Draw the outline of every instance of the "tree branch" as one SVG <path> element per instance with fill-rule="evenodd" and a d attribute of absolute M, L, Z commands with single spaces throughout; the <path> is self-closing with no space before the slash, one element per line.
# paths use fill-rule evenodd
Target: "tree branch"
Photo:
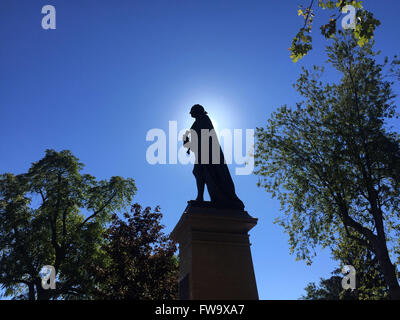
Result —
<path fill-rule="evenodd" d="M 117 192 L 114 192 L 114 193 L 106 203 L 99 209 L 91 215 L 85 219 L 81 225 L 81 227 L 88 221 L 93 218 L 105 209 L 112 201 L 116 195 Z"/>

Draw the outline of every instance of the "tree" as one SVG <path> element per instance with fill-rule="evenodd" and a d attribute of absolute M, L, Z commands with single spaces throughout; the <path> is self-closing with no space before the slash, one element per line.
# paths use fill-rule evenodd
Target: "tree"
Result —
<path fill-rule="evenodd" d="M 350 237 L 345 234 L 341 235 L 338 245 L 332 249 L 333 258 L 340 263 L 339 268 L 332 273 L 338 275 L 339 275 L 345 265 L 350 265 L 354 267 L 356 271 L 356 288 L 352 293 L 348 290 L 343 290 L 340 295 L 340 299 L 345 299 L 351 297 L 358 300 L 379 300 L 388 298 L 388 287 L 386 283 L 376 255 L 367 247 L 361 245 L 356 239 L 361 239 L 366 242 L 363 236 L 352 233 Z"/>
<path fill-rule="evenodd" d="M 343 289 L 341 283 L 342 277 L 335 275 L 327 279 L 320 279 L 320 282 L 318 286 L 313 282 L 309 283 L 305 288 L 306 294 L 301 297 L 302 300 L 340 300 Z M 352 297 L 346 295 L 345 300 L 352 300 Z"/>
<path fill-rule="evenodd" d="M 101 250 L 102 236 L 106 223 L 110 220 L 111 214 L 129 205 L 136 191 L 136 187 L 133 179 L 124 179 L 120 177 L 97 181 L 93 176 L 80 173 L 84 165 L 69 151 L 46 150 L 45 157 L 31 166 L 28 173 L 16 175 L 9 173 L 0 175 L 0 283 L 5 291 L 5 296 L 12 296 L 16 299 L 47 299 L 70 298 L 85 298 L 89 289 L 93 286 L 93 282 L 83 266 L 89 261 L 102 265 L 105 255 Z M 45 264 L 54 266 L 57 275 L 56 290 L 44 290 L 41 285 L 40 271 Z"/>
<path fill-rule="evenodd" d="M 92 297 L 98 299 L 177 299 L 178 269 L 178 262 L 175 256 L 176 246 L 162 231 L 163 227 L 160 223 L 162 216 L 158 207 L 153 211 L 148 207 L 142 210 L 139 204 L 132 205 L 131 213 L 125 213 L 123 220 L 114 214 L 111 225 L 107 231 L 107 242 L 103 244 L 103 250 L 107 252 L 108 258 L 106 266 L 102 267 L 91 263 L 88 268 L 92 273 L 97 284 Z"/>
<path fill-rule="evenodd" d="M 363 8 L 362 1 L 358 0 L 318 0 L 318 7 L 324 10 L 326 9 L 335 11 L 335 10 L 339 11 L 331 15 L 328 23 L 321 26 L 321 34 L 327 39 L 337 35 L 337 23 L 342 15 L 342 9 L 349 5 L 353 6 L 357 12 L 355 17 L 356 25 L 353 34 L 359 46 L 361 47 L 368 43 L 373 38 L 376 27 L 380 25 L 380 21 L 374 18 L 373 14 Z M 302 5 L 298 10 L 298 16 L 302 16 L 304 20 L 304 24 L 292 40 L 291 46 L 289 49 L 291 54 L 290 57 L 294 63 L 295 62 L 304 57 L 312 48 L 312 37 L 311 35 L 315 13 L 313 6 L 315 1 L 313 0 L 309 0 L 309 5 L 304 9 Z"/>
<path fill-rule="evenodd" d="M 314 66 L 313 72 L 304 69 L 295 87 L 304 99 L 293 109 L 283 106 L 273 113 L 265 128 L 257 128 L 256 165 L 256 174 L 260 176 L 259 185 L 280 199 L 285 214 L 278 221 L 289 235 L 291 251 L 297 253 L 297 257 L 310 263 L 316 246 L 336 246 L 342 233 L 375 254 L 392 299 L 400 299 L 400 288 L 390 253 L 395 254 L 399 252 L 400 178 L 400 136 L 386 126 L 387 120 L 397 116 L 393 101 L 392 82 L 386 80 L 383 74 L 386 63 L 380 64 L 375 61 L 376 54 L 372 49 L 372 42 L 359 48 L 356 38 L 348 33 L 342 33 L 327 50 L 329 62 L 341 76 L 339 83 L 323 83 L 320 79 L 323 69 Z"/>
<path fill-rule="evenodd" d="M 321 279 L 318 286 L 313 283 L 309 283 L 305 289 L 306 294 L 301 298 L 307 300 L 374 300 L 387 299 L 388 291 L 382 272 L 375 256 L 366 247 L 360 246 L 357 241 L 348 237 L 344 233 L 339 240 L 339 245 L 332 249 L 333 258 L 339 262 L 339 268 L 333 271 L 331 277 L 327 279 Z M 354 267 L 356 271 L 356 288 L 353 290 L 347 289 L 343 289 L 342 284 L 343 275 L 342 271 L 345 265 L 350 265 Z"/>

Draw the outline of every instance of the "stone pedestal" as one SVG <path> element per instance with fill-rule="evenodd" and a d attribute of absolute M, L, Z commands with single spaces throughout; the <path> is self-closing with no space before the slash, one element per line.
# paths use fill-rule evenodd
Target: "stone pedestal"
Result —
<path fill-rule="evenodd" d="M 179 299 L 203 300 L 226 299 L 239 299 L 258 300 L 258 295 L 251 254 L 248 231 L 256 225 L 257 219 L 253 218 L 245 211 L 222 210 L 209 207 L 194 207 L 189 204 L 171 234 L 171 238 L 179 244 L 179 261 L 180 265 L 179 276 Z"/>

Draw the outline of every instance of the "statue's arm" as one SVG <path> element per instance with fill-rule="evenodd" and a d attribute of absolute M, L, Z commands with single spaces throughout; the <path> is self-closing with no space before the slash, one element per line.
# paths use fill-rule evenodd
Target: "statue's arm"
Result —
<path fill-rule="evenodd" d="M 189 137 L 190 131 L 186 131 L 184 135 L 183 136 L 183 146 L 188 149 L 187 152 L 187 154 L 190 154 L 190 149 L 191 145 Z"/>
<path fill-rule="evenodd" d="M 186 154 L 190 154 L 190 151 L 194 152 L 193 149 L 192 140 L 191 142 L 192 137 L 191 135 L 194 133 L 197 135 L 197 129 L 196 131 L 197 125 L 197 121 L 195 121 L 189 130 L 186 131 L 183 137 L 183 143 L 184 147 L 188 149 Z M 189 137 L 190 136 L 191 136 L 191 138 L 190 140 Z"/>

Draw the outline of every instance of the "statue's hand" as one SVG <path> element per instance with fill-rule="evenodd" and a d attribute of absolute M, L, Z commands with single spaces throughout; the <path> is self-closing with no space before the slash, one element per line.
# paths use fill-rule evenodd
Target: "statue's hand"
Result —
<path fill-rule="evenodd" d="M 190 141 L 188 135 L 191 133 L 188 131 L 186 131 L 182 138 L 184 147 L 188 148 L 189 147 L 184 145 L 186 144 Z"/>

